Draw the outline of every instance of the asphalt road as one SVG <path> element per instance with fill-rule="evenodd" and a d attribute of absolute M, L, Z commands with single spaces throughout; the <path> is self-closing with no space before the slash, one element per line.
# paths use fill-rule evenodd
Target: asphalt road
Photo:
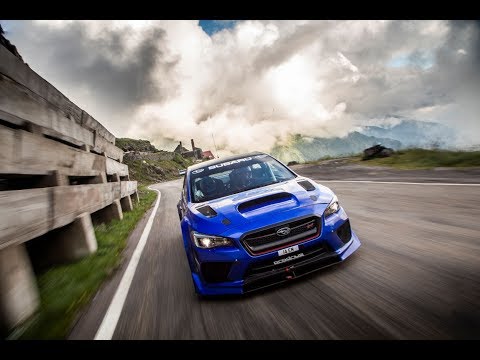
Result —
<path fill-rule="evenodd" d="M 345 262 L 277 287 L 242 297 L 201 300 L 195 295 L 182 243 L 176 206 L 181 186 L 181 180 L 154 185 L 162 192 L 161 201 L 150 234 L 139 263 L 112 339 L 480 339 L 480 187 L 464 186 L 433 186 L 398 184 L 344 183 L 329 182 L 324 184 L 335 191 L 351 219 L 352 226 L 362 242 L 362 247 Z M 93 339 L 124 269 L 126 264 L 99 293 L 77 324 L 70 337 L 74 339 Z M 332 177 L 319 167 L 296 167 L 297 171 L 318 180 Z M 131 255 L 146 219 L 130 238 L 127 257 Z M 458 173 L 447 182 L 461 181 L 464 174 Z M 353 168 L 353 178 L 362 178 Z M 478 178 L 474 172 L 472 179 Z"/>

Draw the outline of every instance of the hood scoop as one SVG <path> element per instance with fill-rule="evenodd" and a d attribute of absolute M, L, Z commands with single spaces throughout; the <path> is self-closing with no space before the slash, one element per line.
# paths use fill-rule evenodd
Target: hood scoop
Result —
<path fill-rule="evenodd" d="M 306 191 L 311 191 L 315 190 L 315 186 L 310 182 L 306 180 L 300 180 L 302 181 L 298 181 L 298 184 L 303 187 Z"/>
<path fill-rule="evenodd" d="M 282 193 L 278 193 L 250 200 L 245 202 L 238 205 L 238 211 L 241 213 L 245 213 L 254 211 L 259 209 L 263 209 L 267 207 L 272 206 L 278 207 L 279 206 L 286 205 L 285 203 L 293 204 L 297 202 L 291 194 L 284 192 L 280 192 Z"/>
<path fill-rule="evenodd" d="M 202 206 L 196 209 L 197 210 L 203 215 L 207 217 L 215 217 L 217 214 L 217 212 L 212 208 L 208 205 L 204 205 L 206 206 Z"/>

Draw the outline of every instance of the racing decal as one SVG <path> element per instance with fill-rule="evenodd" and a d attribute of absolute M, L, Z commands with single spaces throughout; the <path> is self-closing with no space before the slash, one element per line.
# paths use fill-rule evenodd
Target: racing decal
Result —
<path fill-rule="evenodd" d="M 209 170 L 216 169 L 214 168 L 219 168 L 225 166 L 238 163 L 252 160 L 252 157 L 247 157 L 245 158 L 237 159 L 218 164 L 213 165 L 208 167 Z"/>
<path fill-rule="evenodd" d="M 291 261 L 304 256 L 303 252 L 298 254 L 289 256 L 285 258 L 274 261 L 273 264 L 275 265 Z"/>
<path fill-rule="evenodd" d="M 192 174 L 196 174 L 201 172 L 204 171 L 204 168 L 200 168 L 202 169 L 193 170 L 192 173 Z"/>

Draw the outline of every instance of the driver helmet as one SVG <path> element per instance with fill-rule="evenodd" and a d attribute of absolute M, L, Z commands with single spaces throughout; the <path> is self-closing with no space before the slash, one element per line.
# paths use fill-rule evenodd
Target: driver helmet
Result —
<path fill-rule="evenodd" d="M 213 195 L 216 191 L 217 186 L 215 181 L 212 177 L 208 176 L 206 176 L 200 181 L 199 186 L 200 189 L 204 195 L 205 196 L 209 196 Z"/>
<path fill-rule="evenodd" d="M 232 180 L 236 186 L 243 186 L 243 187 L 247 186 L 250 182 L 252 178 L 252 171 L 249 165 L 245 167 L 243 167 L 236 169 L 234 169 L 230 175 Z"/>

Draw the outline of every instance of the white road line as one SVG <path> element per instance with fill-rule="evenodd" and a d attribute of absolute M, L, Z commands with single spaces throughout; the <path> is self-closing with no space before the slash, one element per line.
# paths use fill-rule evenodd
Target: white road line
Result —
<path fill-rule="evenodd" d="M 95 336 L 94 340 L 111 340 L 115 330 L 122 310 L 141 255 L 151 230 L 154 218 L 160 202 L 161 195 L 160 191 L 150 188 L 148 189 L 157 191 L 158 195 L 157 201 L 134 252 L 127 268 L 122 278 L 103 320 Z"/>
<path fill-rule="evenodd" d="M 427 183 L 405 182 L 394 182 L 380 181 L 358 180 L 316 180 L 318 179 L 314 180 L 320 183 L 329 182 L 352 183 L 370 183 L 389 184 L 412 185 L 435 186 L 480 186 L 480 184 L 476 183 Z"/>

